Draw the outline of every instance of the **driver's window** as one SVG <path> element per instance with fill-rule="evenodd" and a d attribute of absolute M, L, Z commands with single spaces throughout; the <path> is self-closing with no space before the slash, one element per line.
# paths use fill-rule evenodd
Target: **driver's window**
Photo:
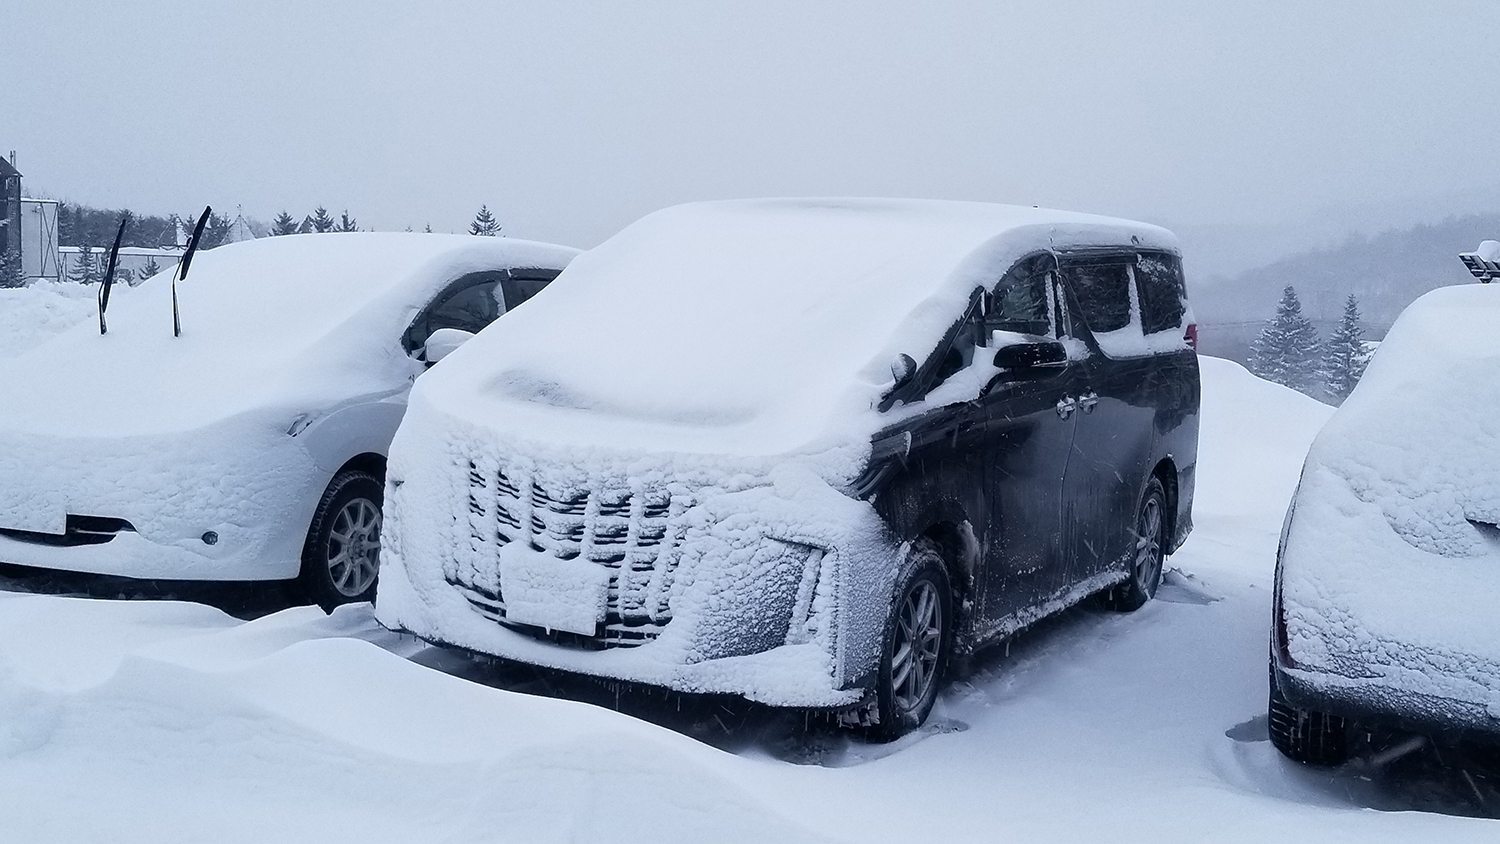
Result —
<path fill-rule="evenodd" d="M 464 277 L 451 286 L 420 314 L 409 328 L 403 341 L 408 354 L 421 353 L 431 333 L 442 328 L 454 328 L 476 334 L 500 316 L 505 310 L 499 298 L 501 292 L 499 286 L 503 273 L 487 272 Z"/>
<path fill-rule="evenodd" d="M 1058 322 L 1056 310 L 1054 264 L 1050 256 L 1042 255 L 1019 262 L 1000 280 L 992 294 L 990 311 L 984 321 L 983 345 L 990 346 L 993 332 L 1002 331 L 1056 339 L 1058 335 L 1056 328 Z"/>

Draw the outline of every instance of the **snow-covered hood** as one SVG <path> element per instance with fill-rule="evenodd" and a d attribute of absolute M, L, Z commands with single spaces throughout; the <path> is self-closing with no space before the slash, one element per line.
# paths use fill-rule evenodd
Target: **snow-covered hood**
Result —
<path fill-rule="evenodd" d="M 421 369 L 400 347 L 400 335 L 423 304 L 445 285 L 465 273 L 508 266 L 562 266 L 575 252 L 567 248 L 511 239 L 422 234 L 344 233 L 277 237 L 229 245 L 196 255 L 189 278 L 178 285 L 183 336 L 172 336 L 171 267 L 133 289 L 115 287 L 107 315 L 110 333 L 100 336 L 96 319 L 89 319 L 0 365 L 0 433 L 30 433 L 87 437 L 109 437 L 191 430 L 262 408 L 315 410 L 349 397 L 403 389 Z"/>
<path fill-rule="evenodd" d="M 1489 527 L 1500 521 L 1500 325 L 1500 286 L 1465 285 L 1434 290 L 1410 306 L 1394 325 L 1354 393 L 1320 433 L 1308 456 L 1283 551 L 1283 598 L 1292 657 L 1300 663 L 1352 673 L 1414 669 L 1424 691 L 1445 696 L 1472 696 L 1454 676 L 1463 675 L 1500 693 L 1500 639 L 1495 636 L 1500 585 L 1500 529 Z"/>
<path fill-rule="evenodd" d="M 823 453 L 863 442 L 886 421 L 873 409 L 892 381 L 890 362 L 903 352 L 921 361 L 964 310 L 976 285 L 994 282 L 1016 259 L 1036 251 L 1100 242 L 1135 242 L 1147 248 L 1176 249 L 1174 236 L 1160 228 L 1100 217 L 1009 206 L 933 201 L 783 199 L 694 204 L 666 209 L 646 217 L 575 261 L 559 279 L 507 322 L 507 331 L 487 333 L 454 354 L 415 390 L 412 412 L 436 411 L 561 451 L 607 446 L 625 454 L 664 453 L 758 457 Z"/>

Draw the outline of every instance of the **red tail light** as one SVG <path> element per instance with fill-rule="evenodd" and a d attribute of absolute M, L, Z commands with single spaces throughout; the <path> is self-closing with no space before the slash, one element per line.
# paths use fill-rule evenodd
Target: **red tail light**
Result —
<path fill-rule="evenodd" d="M 1190 347 L 1196 350 L 1198 346 L 1198 326 L 1194 323 L 1187 326 L 1184 339 Z"/>

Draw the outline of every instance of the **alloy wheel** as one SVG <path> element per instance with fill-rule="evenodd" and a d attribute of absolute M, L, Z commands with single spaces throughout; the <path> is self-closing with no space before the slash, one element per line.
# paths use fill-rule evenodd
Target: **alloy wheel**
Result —
<path fill-rule="evenodd" d="M 921 580 L 905 598 L 898 621 L 891 663 L 891 685 L 895 704 L 904 712 L 915 711 L 922 703 L 936 679 L 943 634 L 941 613 L 936 586 L 928 580 Z"/>
<path fill-rule="evenodd" d="M 335 516 L 329 535 L 327 550 L 328 569 L 334 588 L 342 595 L 352 598 L 363 594 L 371 585 L 377 576 L 380 545 L 381 511 L 379 505 L 367 498 L 354 498 L 346 503 Z"/>

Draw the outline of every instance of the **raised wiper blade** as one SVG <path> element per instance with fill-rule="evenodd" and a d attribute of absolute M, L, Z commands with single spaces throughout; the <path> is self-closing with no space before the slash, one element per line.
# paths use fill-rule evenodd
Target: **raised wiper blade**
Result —
<path fill-rule="evenodd" d="M 193 257 L 199 245 L 205 226 L 211 215 L 211 206 L 206 206 L 196 225 L 187 245 L 185 252 L 178 265 L 178 272 L 172 277 L 172 295 L 174 330 L 174 338 L 181 335 L 180 316 L 176 287 L 177 281 L 185 279 Z"/>
<path fill-rule="evenodd" d="M 130 212 L 126 211 L 120 222 L 118 230 L 108 257 L 107 266 L 98 295 L 99 315 L 101 335 L 108 333 L 105 315 L 114 278 L 117 262 L 118 254 L 127 225 L 130 219 Z"/>

